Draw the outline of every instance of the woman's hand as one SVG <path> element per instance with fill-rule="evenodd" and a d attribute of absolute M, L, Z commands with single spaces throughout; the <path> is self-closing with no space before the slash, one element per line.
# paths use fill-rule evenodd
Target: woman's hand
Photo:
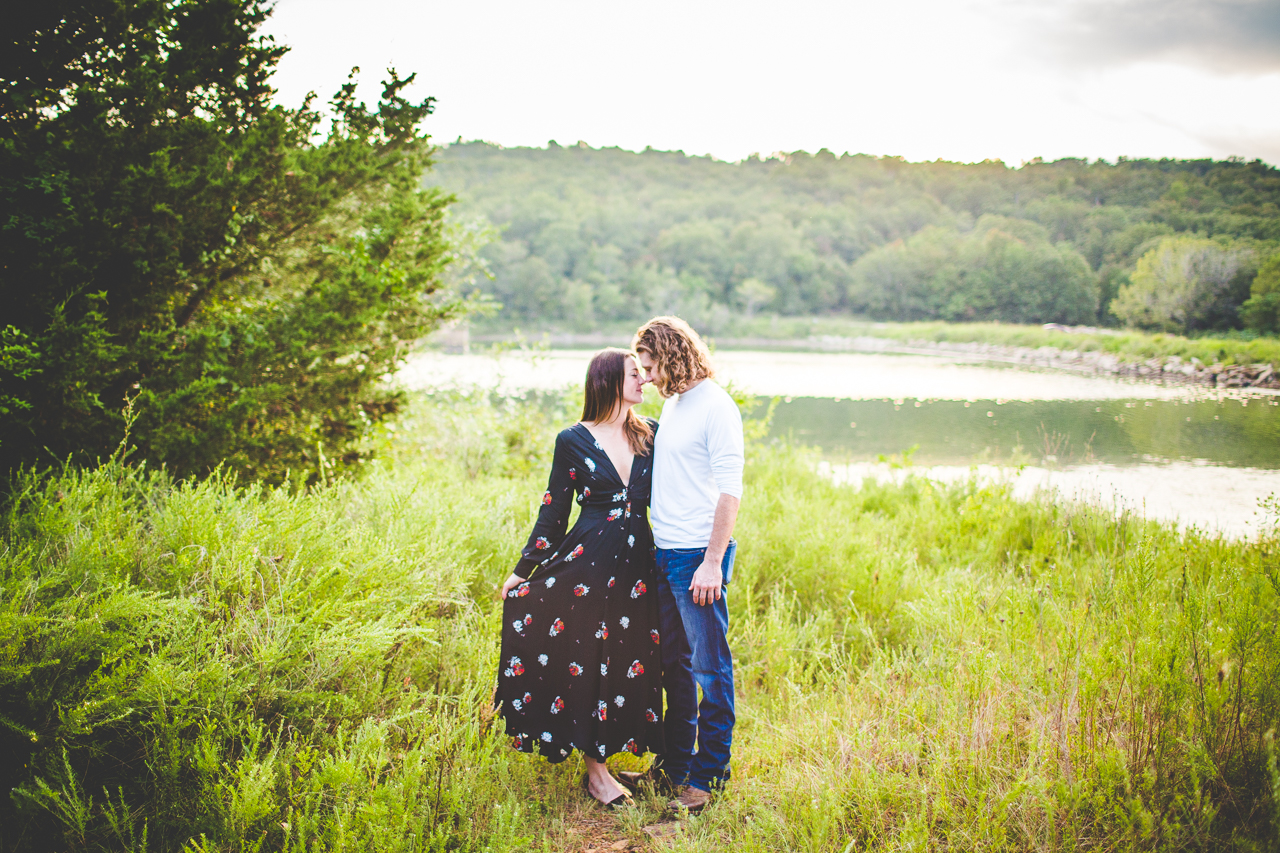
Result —
<path fill-rule="evenodd" d="M 503 584 L 501 588 L 500 598 L 505 600 L 509 592 L 514 588 L 526 580 L 513 573 L 508 578 Z"/>

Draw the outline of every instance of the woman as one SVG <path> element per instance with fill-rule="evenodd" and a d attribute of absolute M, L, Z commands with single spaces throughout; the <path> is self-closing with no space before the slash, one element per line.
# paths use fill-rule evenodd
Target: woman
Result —
<path fill-rule="evenodd" d="M 503 585 L 504 616 L 497 696 L 513 745 L 524 752 L 536 749 L 551 762 L 563 761 L 574 748 L 583 752 L 588 773 L 582 782 L 590 795 L 606 807 L 632 805 L 630 797 L 608 770 L 604 759 L 618 752 L 662 752 L 661 666 L 652 539 L 647 514 L 652 474 L 652 444 L 657 422 L 637 417 L 631 408 L 642 400 L 642 376 L 632 355 L 618 348 L 598 352 L 588 365 L 582 421 L 558 434 L 549 482 L 532 534 L 513 573 Z M 571 500 L 582 505 L 576 525 L 566 534 Z"/>

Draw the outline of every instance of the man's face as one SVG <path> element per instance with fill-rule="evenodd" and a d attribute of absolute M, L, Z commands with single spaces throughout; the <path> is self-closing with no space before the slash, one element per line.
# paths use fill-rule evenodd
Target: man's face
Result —
<path fill-rule="evenodd" d="M 637 358 L 642 374 L 642 379 L 644 383 L 656 383 L 658 368 L 651 355 L 648 351 L 642 351 L 638 353 Z"/>

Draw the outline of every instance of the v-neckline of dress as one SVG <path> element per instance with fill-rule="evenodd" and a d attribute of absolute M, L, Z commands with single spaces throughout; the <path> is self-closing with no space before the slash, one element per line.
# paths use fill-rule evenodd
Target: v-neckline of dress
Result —
<path fill-rule="evenodd" d="M 600 450 L 605 460 L 609 465 L 614 474 L 616 480 L 627 490 L 630 486 L 630 476 L 634 476 L 636 455 L 632 453 L 632 463 L 628 478 L 624 481 L 612 460 L 608 452 L 599 444 L 598 440 L 582 422 L 578 422 L 576 426 L 581 427 L 596 448 Z"/>

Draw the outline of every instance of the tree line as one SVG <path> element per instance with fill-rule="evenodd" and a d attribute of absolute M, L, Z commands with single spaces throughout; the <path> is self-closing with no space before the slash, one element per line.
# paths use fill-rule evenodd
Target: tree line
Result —
<path fill-rule="evenodd" d="M 1280 170 L 1260 161 L 1206 160 L 1033 161 L 1015 169 L 1000 163 L 907 162 L 900 158 L 799 152 L 730 163 L 673 152 L 549 144 L 545 150 L 458 141 L 442 150 L 428 183 L 458 194 L 460 214 L 493 231 L 495 239 L 482 251 L 493 277 L 480 288 L 502 306 L 490 325 L 589 329 L 672 310 L 713 331 L 760 311 L 790 315 L 846 313 L 887 320 L 1050 322 L 1135 326 L 1189 332 L 1249 327 L 1263 333 L 1276 331 L 1276 286 L 1258 272 L 1280 251 Z"/>

